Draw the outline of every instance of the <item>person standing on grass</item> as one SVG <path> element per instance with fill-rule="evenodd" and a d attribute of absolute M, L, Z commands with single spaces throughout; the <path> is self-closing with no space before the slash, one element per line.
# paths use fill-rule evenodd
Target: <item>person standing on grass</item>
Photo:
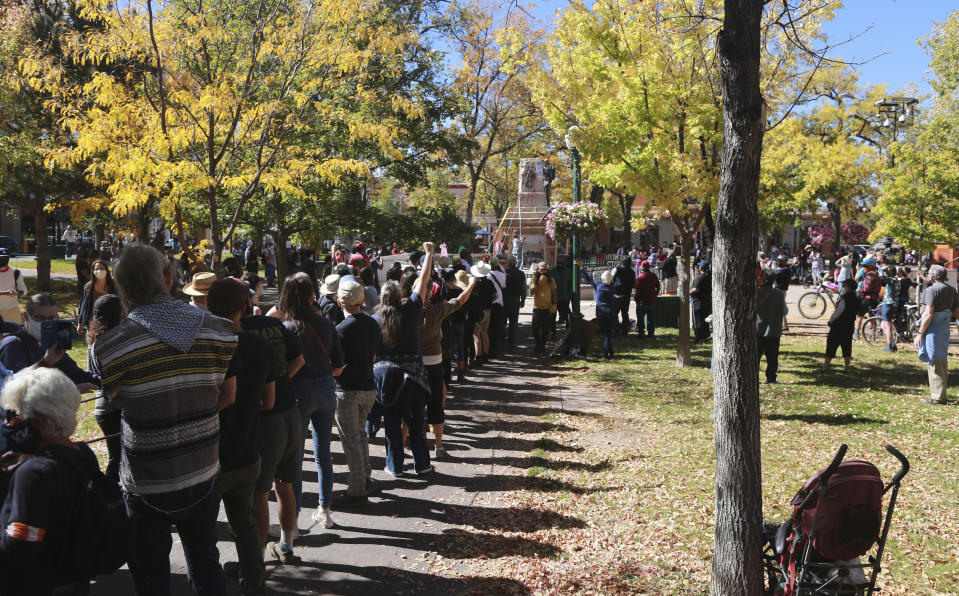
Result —
<path fill-rule="evenodd" d="M 638 335 L 642 339 L 648 327 L 648 335 L 653 338 L 656 327 L 656 302 L 660 289 L 660 283 L 658 277 L 650 269 L 649 262 L 643 261 L 640 266 L 640 272 L 635 281 L 635 292 L 637 327 Z"/>
<path fill-rule="evenodd" d="M 599 328 L 603 335 L 602 350 L 604 359 L 611 360 L 614 356 L 612 336 L 615 333 L 618 321 L 618 305 L 612 285 L 616 276 L 613 271 L 603 271 L 599 282 L 591 280 L 595 293 L 596 317 Z"/>
<path fill-rule="evenodd" d="M 102 389 L 97 392 L 94 408 L 95 419 L 104 436 L 108 452 L 108 463 L 104 474 L 119 485 L 119 471 L 121 455 L 121 409 L 107 400 Z M 88 370 L 94 368 L 93 357 L 93 347 L 98 337 L 121 322 L 124 315 L 120 297 L 115 294 L 107 294 L 98 298 L 93 306 L 86 334 L 86 340 L 88 345 L 87 362 Z"/>
<path fill-rule="evenodd" d="M 623 259 L 620 265 L 615 268 L 613 273 L 614 277 L 612 285 L 616 304 L 617 316 L 621 316 L 622 320 L 620 325 L 624 336 L 627 334 L 631 324 L 628 315 L 631 294 L 636 280 L 636 275 L 633 269 L 631 260 L 628 257 Z"/>
<path fill-rule="evenodd" d="M 710 337 L 710 329 L 706 319 L 711 313 L 711 275 L 708 261 L 700 261 L 699 266 L 700 273 L 693 280 L 689 291 L 693 314 L 694 342 L 700 342 L 708 341 Z"/>
<path fill-rule="evenodd" d="M 861 308 L 859 299 L 856 293 L 856 283 L 854 279 L 848 278 L 841 283 L 841 294 L 835 309 L 828 322 L 829 330 L 827 337 L 825 359 L 821 372 L 829 372 L 831 360 L 835 357 L 837 349 L 841 347 L 845 365 L 844 371 L 848 372 L 851 360 L 852 344 L 856 318 Z"/>
<path fill-rule="evenodd" d="M 530 293 L 533 298 L 533 317 L 532 324 L 534 339 L 534 354 L 542 354 L 545 350 L 546 341 L 550 332 L 552 313 L 557 303 L 557 284 L 550 276 L 546 262 L 539 262 L 530 284 Z"/>
<path fill-rule="evenodd" d="M 333 498 L 336 506 L 351 507 L 365 505 L 369 495 L 373 493 L 369 455 L 369 443 L 364 426 L 365 421 L 374 403 L 376 394 L 373 373 L 373 365 L 382 343 L 382 333 L 379 325 L 371 316 L 364 312 L 364 287 L 355 281 L 345 280 L 338 285 L 337 300 L 344 313 L 345 318 L 336 328 L 345 363 L 341 374 L 337 378 L 335 421 L 349 472 L 347 493 L 341 498 Z"/>
<path fill-rule="evenodd" d="M 100 258 L 92 263 L 93 280 L 85 285 L 77 311 L 77 334 L 83 334 L 92 316 L 95 302 L 102 296 L 109 294 L 116 294 L 116 287 L 110 272 L 108 263 Z"/>
<path fill-rule="evenodd" d="M 209 312 L 232 322 L 232 331 L 237 334 L 237 346 L 226 377 L 234 377 L 237 386 L 235 403 L 219 412 L 220 432 L 219 457 L 221 470 L 217 482 L 217 491 L 222 501 L 238 555 L 241 592 L 244 596 L 263 594 L 266 575 L 262 549 L 254 515 L 254 486 L 260 471 L 260 458 L 255 441 L 249 440 L 258 433 L 259 412 L 272 409 L 275 398 L 275 381 L 271 364 L 272 354 L 268 342 L 263 338 L 243 330 L 240 320 L 252 304 L 247 285 L 231 277 L 216 282 L 211 286 L 208 297 Z"/>
<path fill-rule="evenodd" d="M 883 348 L 884 351 L 893 352 L 897 351 L 897 337 L 896 322 L 899 312 L 899 299 L 900 285 L 895 265 L 887 265 L 884 269 L 880 279 L 884 289 L 881 310 L 882 322 L 881 326 L 887 341 L 887 346 Z"/>
<path fill-rule="evenodd" d="M 768 384 L 776 384 L 777 378 L 780 342 L 783 329 L 783 321 L 785 316 L 786 306 L 784 294 L 774 286 L 779 280 L 778 272 L 770 270 L 764 270 L 762 274 L 763 285 L 757 288 L 757 299 L 756 306 L 757 316 L 756 325 L 758 337 L 758 356 L 760 360 L 764 354 L 767 362 L 766 379 Z"/>
<path fill-rule="evenodd" d="M 20 325 L 22 321 L 19 306 L 19 298 L 28 292 L 22 273 L 19 269 L 9 266 L 9 254 L 7 249 L 0 248 L 0 316 L 4 322 L 8 322 Z"/>
<path fill-rule="evenodd" d="M 467 287 L 459 296 L 446 301 L 442 301 L 442 287 L 434 282 L 426 302 L 424 318 L 419 328 L 419 343 L 430 386 L 430 397 L 427 403 L 427 424 L 432 426 L 435 440 L 435 457 L 440 458 L 446 455 L 442 440 L 445 417 L 444 408 L 447 390 L 445 382 L 445 370 L 442 360 L 441 325 L 446 318 L 460 309 L 461 305 L 467 303 L 477 281 L 477 277 L 471 277 Z"/>
<path fill-rule="evenodd" d="M 919 359 L 927 365 L 930 393 L 930 397 L 922 400 L 922 403 L 944 405 L 947 400 L 948 374 L 948 352 L 951 317 L 959 317 L 959 294 L 956 289 L 946 283 L 947 270 L 942 265 L 933 265 L 929 270 L 929 286 L 922 293 L 920 304 L 923 308 L 919 332 L 915 339 L 915 345 L 919 352 Z"/>

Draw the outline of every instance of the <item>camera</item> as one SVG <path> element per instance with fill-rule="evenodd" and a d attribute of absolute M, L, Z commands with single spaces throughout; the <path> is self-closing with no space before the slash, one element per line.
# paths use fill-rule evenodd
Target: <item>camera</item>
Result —
<path fill-rule="evenodd" d="M 45 351 L 54 346 L 57 346 L 64 350 L 68 350 L 72 348 L 72 343 L 74 335 L 73 323 L 69 321 L 59 320 L 51 320 L 41 322 L 41 335 L 40 344 L 41 350 Z"/>

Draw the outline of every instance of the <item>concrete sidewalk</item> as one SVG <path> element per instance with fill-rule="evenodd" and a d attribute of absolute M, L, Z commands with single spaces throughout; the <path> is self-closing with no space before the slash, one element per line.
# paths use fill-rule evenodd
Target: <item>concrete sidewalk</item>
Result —
<path fill-rule="evenodd" d="M 433 462 L 436 470 L 428 480 L 410 474 L 394 481 L 383 473 L 385 450 L 382 432 L 371 447 L 373 477 L 386 489 L 365 508 L 333 512 L 337 526 L 327 531 L 310 519 L 317 502 L 317 476 L 310 442 L 305 442 L 303 507 L 298 526 L 309 531 L 295 542 L 296 553 L 303 558 L 303 564 L 282 566 L 268 559 L 268 588 L 278 594 L 455 594 L 528 593 L 527 587 L 506 578 L 444 578 L 443 571 L 452 568 L 462 571 L 464 558 L 505 556 L 515 549 L 529 546 L 525 538 L 492 540 L 463 529 L 463 525 L 521 523 L 525 525 L 550 523 L 536 514 L 512 508 L 497 512 L 497 492 L 525 481 L 516 463 L 527 460 L 542 429 L 528 420 L 561 405 L 562 391 L 552 389 L 553 377 L 545 360 L 532 358 L 528 315 L 522 316 L 521 340 L 510 358 L 495 361 L 469 374 L 467 386 L 453 385 L 448 396 L 445 443 L 449 456 Z M 91 594 L 106 595 L 134 593 L 129 572 L 125 569 L 94 583 Z M 175 595 L 191 594 L 182 550 L 175 536 L 171 561 Z M 221 562 L 237 560 L 222 508 L 219 519 Z M 345 490 L 347 471 L 334 427 L 335 494 Z M 235 580 L 229 580 L 231 594 L 239 591 Z M 271 503 L 274 523 L 276 519 L 275 501 Z"/>

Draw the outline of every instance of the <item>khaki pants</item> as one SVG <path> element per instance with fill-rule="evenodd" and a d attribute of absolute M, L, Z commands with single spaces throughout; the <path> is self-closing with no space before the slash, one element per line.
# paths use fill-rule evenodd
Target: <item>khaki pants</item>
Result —
<path fill-rule="evenodd" d="M 948 360 L 942 359 L 940 360 L 934 360 L 928 367 L 928 375 L 930 390 L 930 397 L 932 401 L 936 401 L 941 403 L 945 403 L 947 399 L 948 371 Z"/>
<path fill-rule="evenodd" d="M 22 323 L 21 314 L 18 306 L 10 309 L 0 311 L 0 316 L 4 322 L 11 322 L 21 326 Z"/>

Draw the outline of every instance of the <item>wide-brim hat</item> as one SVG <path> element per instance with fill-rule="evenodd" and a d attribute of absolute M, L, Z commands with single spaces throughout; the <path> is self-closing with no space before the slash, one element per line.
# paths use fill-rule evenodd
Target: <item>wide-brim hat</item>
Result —
<path fill-rule="evenodd" d="M 461 289 L 464 290 L 468 287 L 469 283 L 469 275 L 466 271 L 460 270 L 455 273 L 455 279 L 454 284 Z"/>
<path fill-rule="evenodd" d="M 320 293 L 324 295 L 333 295 L 337 293 L 338 287 L 341 277 L 340 275 L 334 273 L 327 276 L 320 288 Z"/>
<path fill-rule="evenodd" d="M 480 261 L 471 267 L 470 272 L 474 277 L 484 277 L 490 273 L 491 269 L 489 265 L 482 261 Z"/>
<path fill-rule="evenodd" d="M 215 274 L 208 272 L 199 272 L 194 275 L 191 282 L 186 284 L 183 288 L 183 292 L 188 295 L 195 296 L 206 296 L 211 286 L 217 279 Z"/>

